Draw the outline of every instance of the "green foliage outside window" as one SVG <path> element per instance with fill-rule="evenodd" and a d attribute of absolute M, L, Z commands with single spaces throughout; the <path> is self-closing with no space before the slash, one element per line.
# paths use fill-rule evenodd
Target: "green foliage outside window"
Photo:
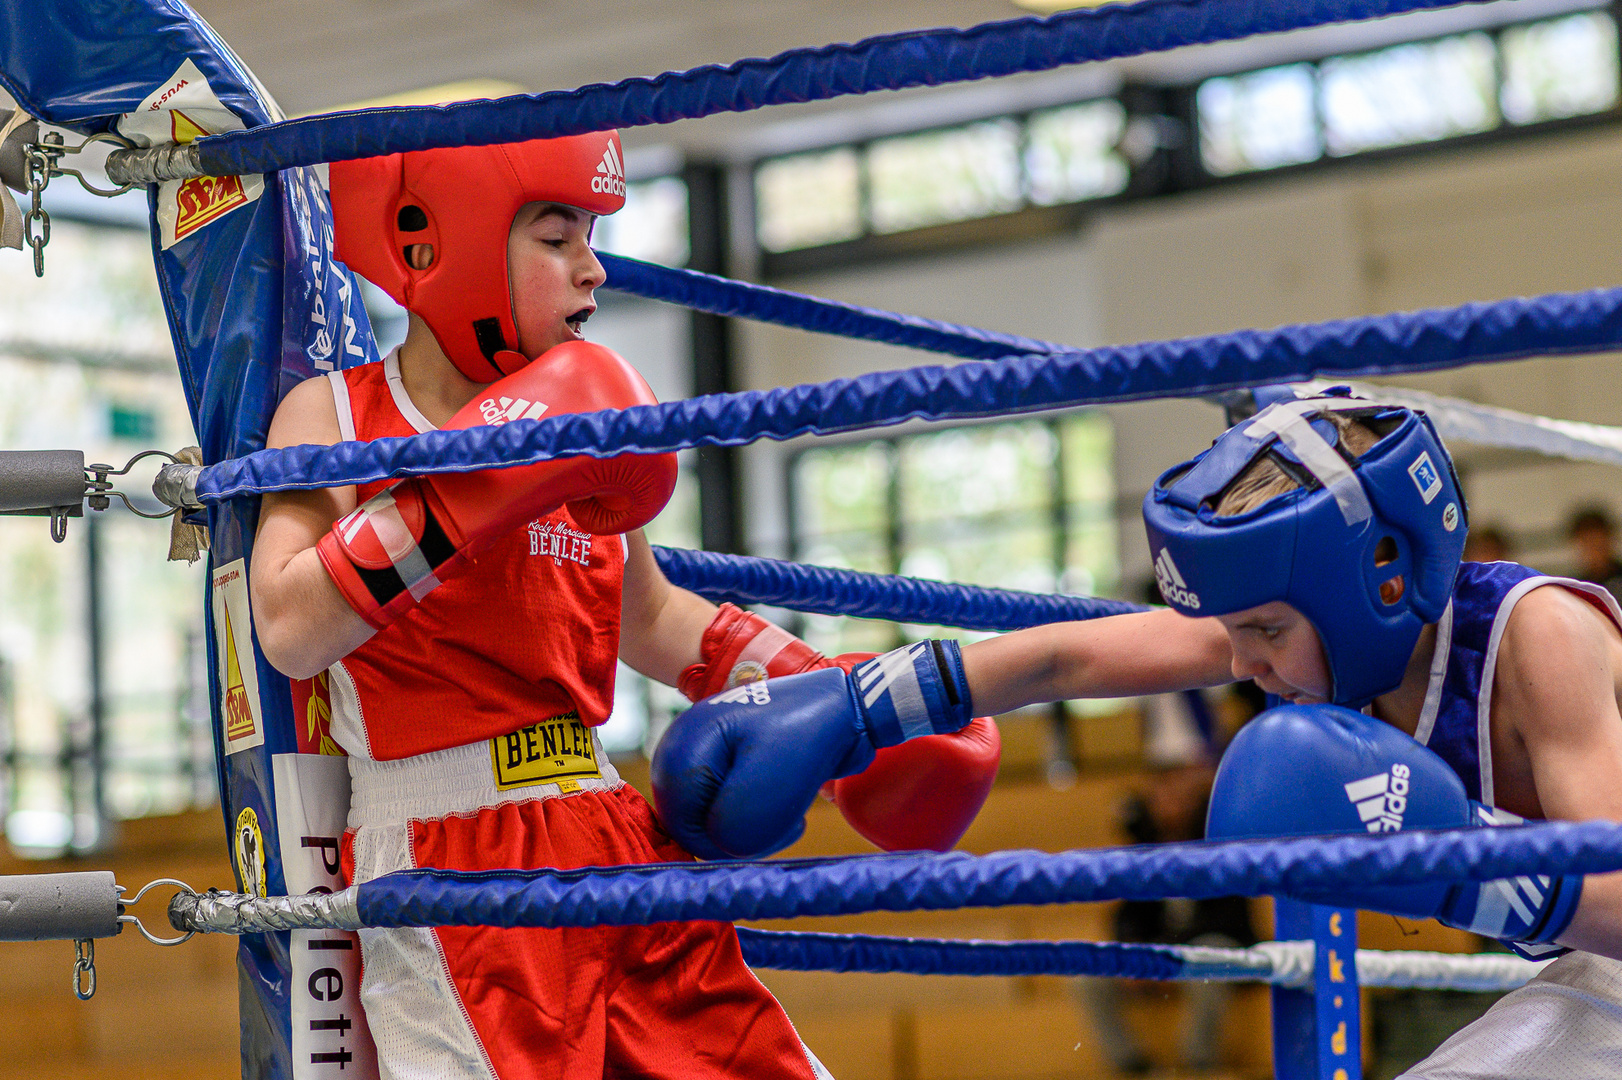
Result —
<path fill-rule="evenodd" d="M 806 563 L 1039 592 L 1111 592 L 1118 583 L 1112 429 L 1102 413 L 1080 413 L 1053 420 L 1021 420 L 811 449 L 800 454 L 792 464 L 796 558 Z M 808 618 L 807 638 L 826 652 L 882 650 L 932 632 L 932 628 L 821 616 Z"/>

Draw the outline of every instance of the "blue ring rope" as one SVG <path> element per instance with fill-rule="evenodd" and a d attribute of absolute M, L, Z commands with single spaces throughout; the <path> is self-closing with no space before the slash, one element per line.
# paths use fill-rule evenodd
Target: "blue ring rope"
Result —
<path fill-rule="evenodd" d="M 1043 594 L 869 573 L 760 558 L 655 546 L 652 550 L 661 569 L 672 583 L 712 600 L 741 604 L 766 604 L 814 614 L 841 615 L 987 631 L 1000 631 L 1149 610 L 1143 605 L 1097 597 Z"/>
<path fill-rule="evenodd" d="M 919 349 L 969 359 L 992 360 L 1015 354 L 1048 354 L 1073 352 L 1072 347 L 1009 334 L 859 306 L 685 269 L 679 269 L 596 252 L 608 275 L 604 288 L 681 305 L 691 309 L 729 317 L 743 317 L 804 330 Z"/>
<path fill-rule="evenodd" d="M 1537 874 L 1596 873 L 1622 869 L 1622 825 L 1592 820 L 1496 828 L 1216 843 L 1186 843 L 1048 854 L 1028 851 L 985 855 L 905 853 L 848 858 L 663 864 L 555 870 L 461 872 L 429 869 L 398 871 L 355 886 L 356 907 L 362 925 L 378 927 L 466 925 L 541 926 L 645 925 L 662 922 L 701 920 L 739 921 L 891 911 L 1236 895 L 1323 895 L 1340 889 L 1444 880 L 1483 880 Z"/>
<path fill-rule="evenodd" d="M 1030 942 L 961 941 L 805 932 L 766 931 L 739 926 L 737 932 L 744 959 L 751 967 L 781 970 L 851 972 L 903 972 L 921 975 L 1005 976 L 1092 976 L 1167 980 L 1185 976 L 1188 966 L 1177 947 L 1076 941 Z M 1199 977 L 1212 978 L 1219 973 L 1202 964 Z M 1252 970 L 1234 967 L 1234 973 L 1256 974 Z"/>
<path fill-rule="evenodd" d="M 297 119 L 198 139 L 196 144 L 202 169 L 214 175 L 265 173 L 295 166 L 442 146 L 497 143 L 657 123 L 886 90 L 957 83 L 1341 22 L 1457 5 L 1459 0 L 1141 0 L 1044 17 L 1026 17 L 963 28 L 945 28 L 880 35 L 855 43 L 793 49 L 769 59 L 750 59 L 569 90 L 450 105 L 370 109 Z"/>
<path fill-rule="evenodd" d="M 762 438 L 781 439 L 886 426 L 912 419 L 942 420 L 986 417 L 1072 406 L 1190 395 L 1308 378 L 1431 370 L 1538 355 L 1611 351 L 1622 341 L 1622 290 L 1614 288 L 1169 341 L 877 373 L 801 386 L 705 396 L 672 403 L 371 441 L 267 450 L 207 466 L 199 475 L 196 494 L 204 503 L 266 492 L 352 484 L 427 473 L 467 471 L 571 455 L 609 456 L 623 452 L 664 452 L 701 445 L 741 445 Z"/>

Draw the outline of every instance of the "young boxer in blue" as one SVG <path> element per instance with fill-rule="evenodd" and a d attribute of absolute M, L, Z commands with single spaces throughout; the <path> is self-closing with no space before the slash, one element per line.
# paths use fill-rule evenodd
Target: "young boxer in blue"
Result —
<path fill-rule="evenodd" d="M 1204 454 L 1163 474 L 1144 503 L 1154 568 L 1169 609 L 1021 631 L 963 647 L 961 693 L 972 695 L 974 712 L 993 714 L 1048 700 L 1141 695 L 1250 679 L 1294 707 L 1266 713 L 1234 740 L 1220 771 L 1210 813 L 1213 835 L 1254 836 L 1499 824 L 1525 818 L 1622 820 L 1622 611 L 1604 589 L 1508 563 L 1461 564 L 1467 511 L 1448 455 L 1423 414 L 1339 395 L 1278 402 L 1226 433 Z M 1574 948 L 1405 1075 L 1430 1080 L 1500 1077 L 1622 1077 L 1622 944 L 1622 874 L 1366 891 L 1350 899 L 1360 907 L 1439 919 L 1539 951 Z M 787 706 L 773 724 L 790 724 L 796 705 L 808 717 L 849 716 L 853 706 L 802 703 L 791 679 L 766 684 Z"/>

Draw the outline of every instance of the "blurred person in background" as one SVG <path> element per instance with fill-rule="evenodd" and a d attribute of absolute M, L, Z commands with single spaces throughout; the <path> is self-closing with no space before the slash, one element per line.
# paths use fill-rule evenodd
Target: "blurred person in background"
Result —
<path fill-rule="evenodd" d="M 1515 550 L 1506 532 L 1498 526 L 1489 524 L 1479 526 L 1471 525 L 1462 556 L 1463 561 L 1481 563 L 1507 561 L 1515 561 Z"/>
<path fill-rule="evenodd" d="M 1203 839 L 1208 800 L 1223 737 L 1218 712 L 1200 690 L 1149 696 L 1142 700 L 1146 773 L 1142 786 L 1118 806 L 1118 824 L 1125 837 L 1134 845 Z M 1224 897 L 1196 900 L 1123 901 L 1112 914 L 1112 937 L 1118 942 L 1238 947 L 1256 943 L 1247 898 Z M 1123 1008 L 1131 993 L 1168 993 L 1165 983 L 1082 977 L 1075 986 L 1085 1015 L 1106 1058 L 1117 1072 L 1134 1077 L 1146 1074 L 1153 1067 L 1148 1052 L 1125 1020 Z M 1188 982 L 1180 987 L 1184 1005 L 1179 1041 L 1179 1061 L 1191 1069 L 1211 1069 L 1219 1063 L 1222 1026 L 1231 998 L 1231 986 L 1218 982 Z M 1246 717 L 1259 711 L 1263 703 L 1235 695 L 1234 710 Z M 1145 601 L 1162 603 L 1152 579 L 1144 589 Z"/>
<path fill-rule="evenodd" d="M 1616 529 L 1614 518 L 1607 508 L 1599 504 L 1590 504 L 1575 509 L 1568 521 L 1567 536 L 1576 565 L 1573 576 L 1579 580 L 1601 585 L 1622 601 L 1622 563 L 1617 560 L 1615 553 Z"/>
<path fill-rule="evenodd" d="M 1257 942 L 1247 898 L 1235 896 L 1194 900 L 1185 898 L 1122 902 L 1113 913 L 1113 938 L 1124 943 L 1243 947 Z M 1152 765 L 1141 790 L 1124 800 L 1119 809 L 1121 830 L 1135 843 L 1161 843 L 1202 839 L 1215 762 L 1202 759 L 1185 763 Z M 1144 1044 L 1126 1022 L 1123 1006 L 1131 993 L 1170 994 L 1166 983 L 1082 977 L 1075 986 L 1085 1015 L 1107 1060 L 1118 1073 L 1136 1077 L 1147 1074 L 1153 1065 Z M 1178 1038 L 1180 1063 L 1190 1069 L 1205 1070 L 1219 1065 L 1223 1025 L 1232 996 L 1232 987 L 1223 981 L 1181 983 L 1183 1010 Z"/>

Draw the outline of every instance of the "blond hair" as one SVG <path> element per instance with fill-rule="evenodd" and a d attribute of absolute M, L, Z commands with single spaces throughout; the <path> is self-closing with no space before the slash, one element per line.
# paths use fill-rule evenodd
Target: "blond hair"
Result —
<path fill-rule="evenodd" d="M 1215 512 L 1218 517 L 1239 515 L 1257 507 L 1277 496 L 1300 486 L 1300 481 L 1286 472 L 1268 455 L 1254 460 L 1236 479 L 1218 501 Z M 1340 443 L 1354 458 L 1359 457 L 1378 441 L 1378 436 L 1366 425 L 1333 412 L 1319 411 L 1311 419 L 1322 417 L 1333 423 L 1339 432 Z"/>

